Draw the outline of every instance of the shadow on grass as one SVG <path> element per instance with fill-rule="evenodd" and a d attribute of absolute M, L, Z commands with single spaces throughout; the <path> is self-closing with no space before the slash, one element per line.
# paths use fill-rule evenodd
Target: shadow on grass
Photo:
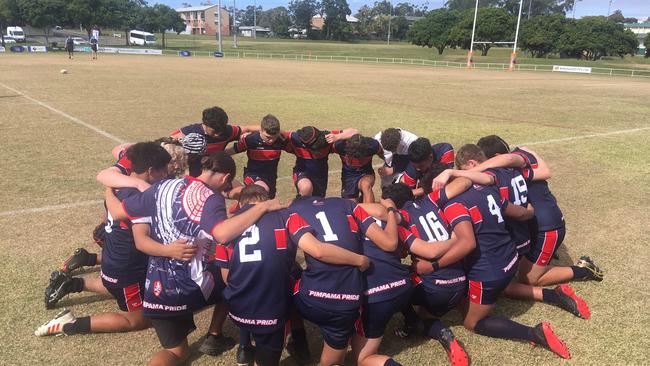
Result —
<path fill-rule="evenodd" d="M 72 298 L 68 297 L 62 300 L 57 303 L 57 308 L 69 307 L 74 305 L 78 305 L 87 304 L 113 299 L 113 297 L 109 295 L 96 294 L 91 296 L 77 297 Z"/>

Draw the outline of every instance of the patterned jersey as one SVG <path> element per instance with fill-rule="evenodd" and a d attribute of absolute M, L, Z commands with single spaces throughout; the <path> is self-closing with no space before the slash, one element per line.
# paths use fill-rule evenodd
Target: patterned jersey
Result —
<path fill-rule="evenodd" d="M 369 144 L 367 151 L 361 157 L 357 158 L 347 155 L 345 151 L 346 141 L 338 141 L 334 143 L 334 152 L 340 155 L 342 163 L 342 169 L 343 175 L 350 173 L 354 174 L 359 173 L 373 173 L 372 160 L 374 155 L 383 156 L 383 151 L 380 144 L 376 140 L 368 138 Z"/>
<path fill-rule="evenodd" d="M 182 179 L 164 180 L 153 185 L 144 192 L 128 197 L 121 204 L 130 219 L 143 216 L 151 216 L 151 236 L 160 243 L 167 244 L 179 239 L 187 239 L 189 244 L 196 244 L 198 249 L 194 257 L 189 261 L 181 261 L 166 257 L 149 257 L 145 295 L 143 304 L 145 315 L 175 315 L 192 312 L 203 308 L 217 286 L 223 286 L 220 280 L 216 281 L 206 268 L 208 257 L 214 253 L 214 242 L 211 235 L 214 227 L 226 219 L 225 201 L 222 195 L 216 193 L 201 181 L 191 177 Z"/>
<path fill-rule="evenodd" d="M 240 126 L 232 125 L 226 125 L 224 131 L 216 137 L 205 134 L 202 123 L 196 123 L 181 128 L 173 132 L 172 135 L 176 135 L 179 131 L 185 135 L 192 133 L 197 133 L 205 136 L 207 144 L 207 148 L 204 155 L 209 155 L 212 153 L 225 150 L 226 146 L 229 142 L 239 140 L 242 131 Z M 190 159 L 188 163 L 190 175 L 195 176 L 200 175 L 201 171 L 200 159 Z"/>
<path fill-rule="evenodd" d="M 495 180 L 495 184 L 498 188 L 502 199 L 507 200 L 511 203 L 525 208 L 528 204 L 528 187 L 525 179 L 519 170 L 504 168 L 499 168 L 497 169 L 487 169 L 484 173 L 491 175 Z M 505 218 L 506 222 L 506 226 L 511 235 L 513 243 L 518 247 L 530 241 L 530 233 L 527 222 L 515 220 L 509 218 Z"/>
<path fill-rule="evenodd" d="M 321 241 L 338 246 L 356 253 L 362 253 L 361 235 L 365 235 L 368 228 L 374 221 L 363 208 L 346 199 L 338 198 L 324 198 L 311 196 L 297 199 L 290 205 L 290 210 L 300 214 L 311 226 L 315 231 L 317 238 Z M 361 303 L 361 296 L 363 292 L 363 277 L 360 271 L 355 267 L 344 265 L 336 265 L 325 263 L 305 254 L 306 268 L 302 275 L 298 290 L 305 302 L 327 309 L 336 310 L 349 310 L 358 308 Z"/>
<path fill-rule="evenodd" d="M 428 195 L 414 201 L 407 201 L 400 211 L 403 220 L 399 229 L 400 240 L 406 244 L 409 249 L 417 237 L 431 244 L 435 246 L 437 241 L 443 241 L 448 240 L 451 236 L 451 231 L 447 222 L 440 208 L 447 200 L 443 190 Z M 421 275 L 425 288 L 432 292 L 444 290 L 454 291 L 466 285 L 466 278 L 462 262 L 458 262 L 427 274 Z"/>
<path fill-rule="evenodd" d="M 334 153 L 333 144 L 329 144 L 325 147 L 317 151 L 312 151 L 305 144 L 301 142 L 296 132 L 290 132 L 289 135 L 290 149 L 296 156 L 294 172 L 303 172 L 312 177 L 327 177 L 329 172 L 328 163 L 329 154 Z M 338 134 L 342 132 L 341 130 L 335 130 L 331 131 L 321 131 L 326 134 Z"/>
<path fill-rule="evenodd" d="M 474 185 L 470 189 L 449 201 L 444 210 L 444 214 L 452 228 L 464 221 L 470 222 L 473 226 L 476 242 L 476 247 L 465 259 L 465 266 L 468 279 L 475 281 L 484 281 L 499 280 L 511 275 L 511 271 L 516 270 L 518 256 L 505 225 L 504 212 L 508 204 L 508 200 L 502 200 L 498 188 L 494 186 L 486 186 Z"/>
<path fill-rule="evenodd" d="M 391 299 L 399 296 L 410 289 L 412 285 L 410 277 L 410 268 L 401 262 L 400 248 L 392 252 L 387 252 L 383 250 L 367 237 L 364 236 L 363 247 L 363 254 L 369 258 L 372 264 L 370 268 L 363 273 L 365 281 L 364 292 L 367 303 L 375 303 Z M 383 229 L 387 222 L 375 219 L 374 221 Z"/>
<path fill-rule="evenodd" d="M 254 132 L 240 138 L 233 146 L 235 152 L 239 153 L 245 151 L 247 152 L 248 160 L 247 167 L 245 168 L 246 174 L 252 174 L 262 176 L 274 180 L 277 178 L 277 170 L 281 155 L 282 150 L 291 152 L 289 141 L 287 136 L 281 136 L 272 144 L 267 144 L 261 137 L 260 132 Z"/>
<path fill-rule="evenodd" d="M 101 276 L 107 281 L 116 285 L 128 285 L 141 281 L 145 278 L 148 261 L 147 255 L 137 250 L 131 228 L 133 223 L 150 223 L 149 217 L 144 217 L 132 220 L 113 220 L 110 214 L 107 211 L 107 223 L 105 227 L 106 234 L 102 251 Z M 114 191 L 117 198 L 122 201 L 128 197 L 139 194 L 139 190 L 132 188 L 122 188 Z"/>
<path fill-rule="evenodd" d="M 537 222 L 538 231 L 546 231 L 558 229 L 564 226 L 564 219 L 563 214 L 558 205 L 556 199 L 550 190 L 546 181 L 533 181 L 534 175 L 533 169 L 537 167 L 538 162 L 534 155 L 522 149 L 516 148 L 512 153 L 522 156 L 526 162 L 526 166 L 522 170 L 522 175 L 527 179 L 528 185 L 528 197 L 533 205 L 535 210 L 535 218 Z"/>
<path fill-rule="evenodd" d="M 448 143 L 438 143 L 433 145 L 432 144 L 433 163 L 439 163 L 447 165 L 448 168 L 454 168 L 454 150 L 452 145 Z M 402 178 L 403 182 L 413 189 L 417 187 L 419 179 L 427 172 L 419 172 L 412 163 L 409 163 Z"/>
<path fill-rule="evenodd" d="M 229 269 L 227 286 L 222 294 L 228 303 L 231 319 L 241 327 L 256 333 L 270 333 L 284 326 L 288 315 L 291 292 L 288 260 L 295 260 L 295 250 L 302 235 L 313 230 L 305 220 L 296 213 L 290 214 L 287 209 L 265 214 L 239 237 L 226 246 L 217 245 L 216 256 L 216 265 Z M 239 213 L 244 212 L 252 206 L 243 206 Z"/>

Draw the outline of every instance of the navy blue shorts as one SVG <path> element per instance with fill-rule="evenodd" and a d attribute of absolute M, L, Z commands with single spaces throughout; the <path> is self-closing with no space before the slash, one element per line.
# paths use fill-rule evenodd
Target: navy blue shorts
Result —
<path fill-rule="evenodd" d="M 265 183 L 269 188 L 269 198 L 273 199 L 276 195 L 276 179 L 271 179 L 265 176 L 259 175 L 251 172 L 245 171 L 244 174 L 244 185 L 250 185 L 255 184 L 255 182 L 261 181 Z"/>
<path fill-rule="evenodd" d="M 249 331 L 252 336 L 255 343 L 255 348 L 264 348 L 271 351 L 281 352 L 284 347 L 285 337 L 285 327 L 281 327 L 275 331 L 271 333 L 257 333 Z"/>
<path fill-rule="evenodd" d="M 423 306 L 432 316 L 439 318 L 443 316 L 451 310 L 457 307 L 461 300 L 465 297 L 466 291 L 466 287 L 446 288 L 442 288 L 438 291 L 434 292 L 428 291 L 423 285 L 415 287 L 411 301 L 415 305 Z"/>
<path fill-rule="evenodd" d="M 294 303 L 303 318 L 315 324 L 320 328 L 323 339 L 329 346 L 337 350 L 346 349 L 355 328 L 355 323 L 359 317 L 359 309 L 344 311 L 336 311 L 315 307 L 304 302 L 300 294 L 294 296 Z"/>
<path fill-rule="evenodd" d="M 307 179 L 311 182 L 313 190 L 312 191 L 312 196 L 325 197 L 327 191 L 328 181 L 328 176 L 320 177 L 315 177 L 311 176 L 305 172 L 302 172 L 294 170 L 293 174 L 293 178 L 294 184 L 297 190 L 299 180 Z"/>
<path fill-rule="evenodd" d="M 564 226 L 558 229 L 546 231 L 539 231 L 537 234 L 535 239 L 531 245 L 530 251 L 525 255 L 530 262 L 539 266 L 545 266 L 549 265 L 558 248 L 559 248 L 563 241 L 566 233 L 566 229 Z"/>
<path fill-rule="evenodd" d="M 142 281 L 133 283 L 125 286 L 117 285 L 106 280 L 102 273 L 102 282 L 104 286 L 115 299 L 120 309 L 125 312 L 130 312 L 141 311 L 143 308 L 143 304 L 142 300 L 144 296 L 145 286 L 144 278 Z"/>
<path fill-rule="evenodd" d="M 365 176 L 374 176 L 374 172 L 371 168 L 369 171 L 361 171 L 357 172 L 343 171 L 341 179 L 341 198 L 352 198 L 357 199 L 360 193 L 359 186 L 359 181 Z"/>
<path fill-rule="evenodd" d="M 361 309 L 361 316 L 355 325 L 357 334 L 363 337 L 370 339 L 380 338 L 384 335 L 386 326 L 394 314 L 399 312 L 411 303 L 412 287 L 409 290 L 404 292 L 397 297 L 374 303 L 364 303 Z"/>
<path fill-rule="evenodd" d="M 510 283 L 515 275 L 516 271 L 511 271 L 509 275 L 501 279 L 490 281 L 477 281 L 469 280 L 469 287 L 468 291 L 469 301 L 478 304 L 494 304 L 497 300 L 501 293 Z"/>
<path fill-rule="evenodd" d="M 158 337 L 161 346 L 166 349 L 171 349 L 176 347 L 182 343 L 187 337 L 191 333 L 196 329 L 192 313 L 189 314 L 185 314 L 166 317 L 155 317 L 151 318 L 152 325 Z"/>

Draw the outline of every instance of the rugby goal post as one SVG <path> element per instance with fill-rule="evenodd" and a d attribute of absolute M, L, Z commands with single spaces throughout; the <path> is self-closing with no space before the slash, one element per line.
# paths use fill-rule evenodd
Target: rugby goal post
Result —
<path fill-rule="evenodd" d="M 468 53 L 467 64 L 467 68 L 470 69 L 473 67 L 473 48 L 474 44 L 513 44 L 513 50 L 510 57 L 509 67 L 509 71 L 514 71 L 516 63 L 517 51 L 518 36 L 520 27 L 521 16 L 522 12 L 523 0 L 520 0 L 520 4 L 518 14 L 515 37 L 514 41 L 501 41 L 497 42 L 481 41 L 475 41 L 475 34 L 477 19 L 479 0 L 476 0 L 474 17 L 472 31 L 470 50 Z"/>

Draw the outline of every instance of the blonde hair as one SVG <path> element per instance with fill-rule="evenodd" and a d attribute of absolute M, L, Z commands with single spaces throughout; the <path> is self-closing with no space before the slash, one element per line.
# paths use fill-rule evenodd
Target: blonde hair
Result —
<path fill-rule="evenodd" d="M 161 142 L 161 146 L 170 154 L 171 158 L 169 165 L 175 177 L 179 178 L 183 177 L 188 174 L 188 160 L 187 155 L 183 147 L 176 143 Z"/>

